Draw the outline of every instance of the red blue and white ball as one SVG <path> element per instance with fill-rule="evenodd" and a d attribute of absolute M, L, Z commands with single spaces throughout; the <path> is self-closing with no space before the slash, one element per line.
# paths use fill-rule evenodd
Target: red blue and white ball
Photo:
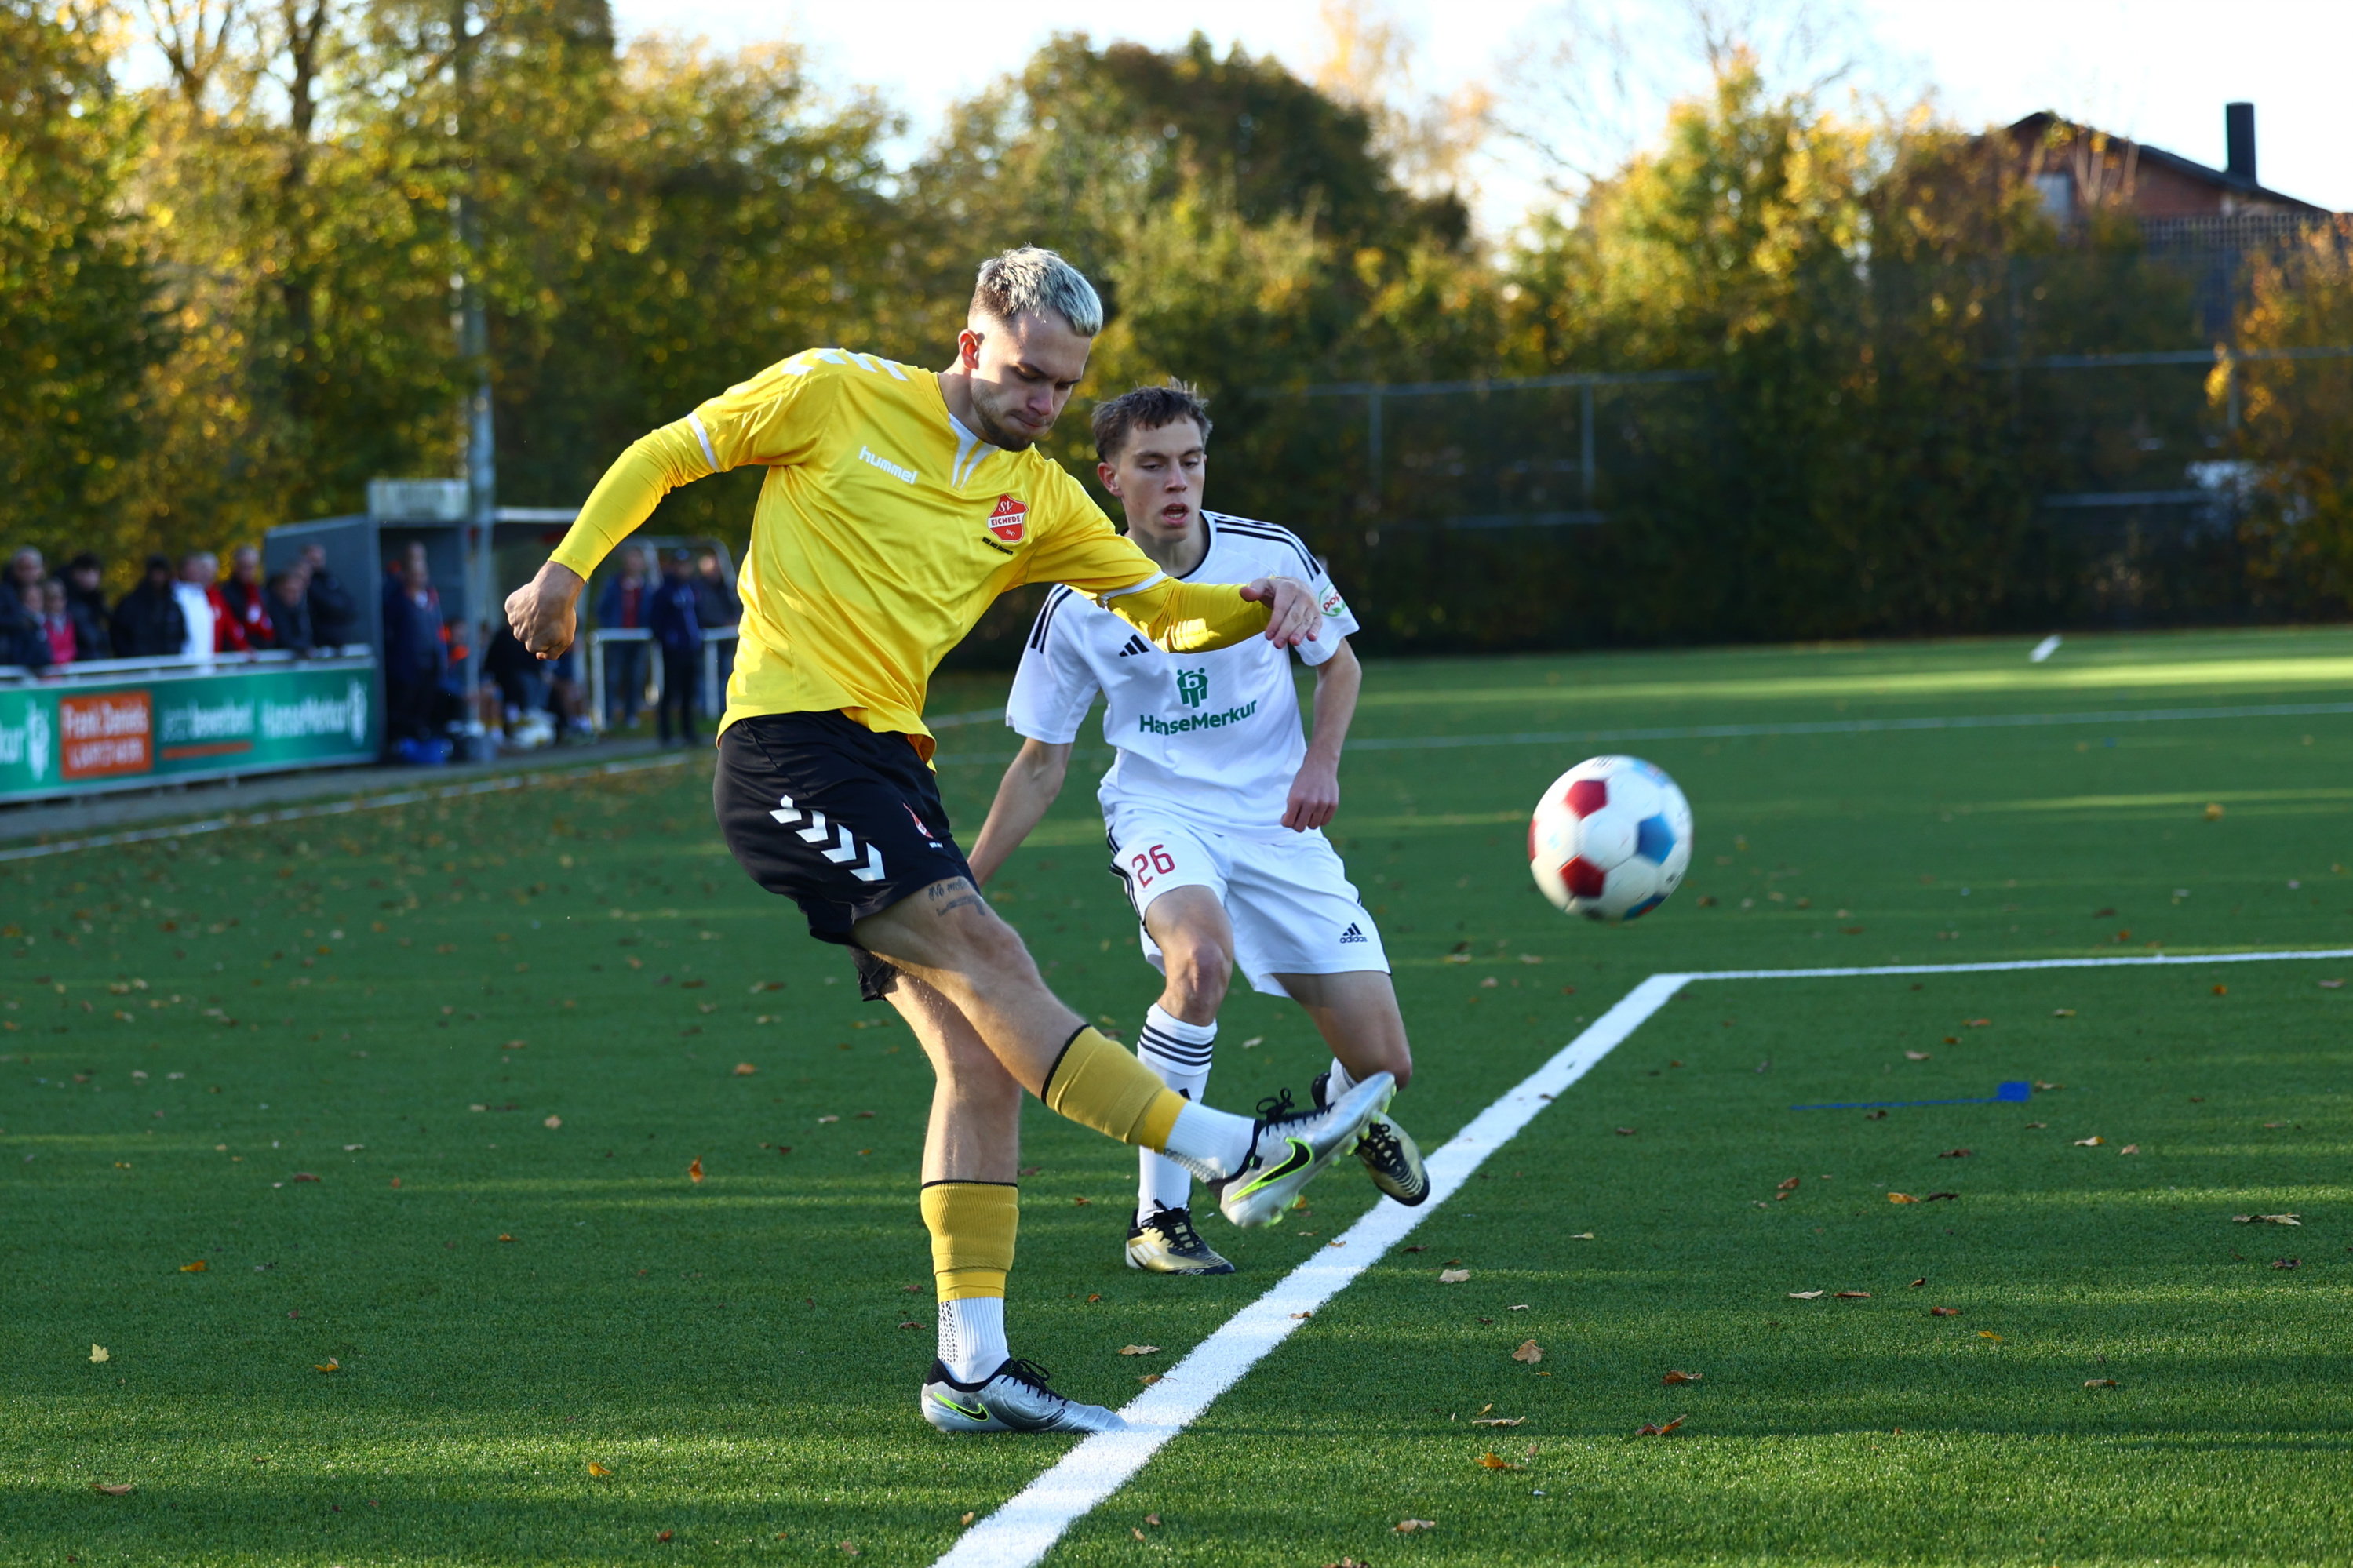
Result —
<path fill-rule="evenodd" d="M 1690 865 L 1694 837 L 1694 817 L 1683 793 L 1661 768 L 1634 757 L 1600 756 L 1579 763 L 1553 783 L 1537 804 L 1529 828 L 1530 869 L 1538 888 L 1557 909 L 1599 920 L 1629 921 L 1659 906 L 1679 886 Z"/>

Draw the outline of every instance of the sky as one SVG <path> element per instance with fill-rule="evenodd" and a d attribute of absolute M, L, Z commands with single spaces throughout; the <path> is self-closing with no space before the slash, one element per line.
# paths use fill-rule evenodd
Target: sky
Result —
<path fill-rule="evenodd" d="M 2044 108 L 2213 166 L 2223 163 L 2223 103 L 2242 98 L 2257 104 L 2259 176 L 2271 187 L 2336 210 L 2353 209 L 2353 141 L 2343 126 L 2344 61 L 2353 55 L 2353 0 L 1831 0 L 1827 5 L 1717 0 L 1718 9 L 1757 14 L 1768 32 L 1802 12 L 1829 24 L 1810 58 L 1837 58 L 1854 68 L 1832 91 L 1859 88 L 1900 103 L 1929 91 L 1947 116 L 1969 127 L 2005 122 Z M 818 77 L 836 87 L 874 87 L 912 119 L 916 140 L 936 130 L 940 107 L 1015 70 L 1050 35 L 1070 30 L 1169 48 L 1196 30 L 1312 74 L 1324 37 L 1317 0 L 1193 0 L 1182 6 L 1123 7 L 1098 0 L 1029 0 L 1025 6 L 915 0 L 746 5 L 708 0 L 614 0 L 623 36 L 657 31 L 733 45 L 785 37 L 807 47 Z M 1685 38 L 1688 0 L 1371 0 L 1413 43 L 1413 90 L 1444 96 L 1467 84 L 1522 92 L 1561 42 L 1594 54 L 1593 38 L 1614 19 L 1641 83 L 1618 102 L 1619 125 L 1592 141 L 1629 149 L 1657 131 L 1667 100 L 1704 79 Z M 1525 160 L 1488 165 L 1478 210 L 1490 231 L 1506 232 L 1543 189 Z M 1789 49 L 1790 70 L 1804 75 L 1803 48 Z"/>

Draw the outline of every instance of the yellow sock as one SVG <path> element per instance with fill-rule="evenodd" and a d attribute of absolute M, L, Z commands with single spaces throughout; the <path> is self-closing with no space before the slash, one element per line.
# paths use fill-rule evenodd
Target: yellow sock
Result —
<path fill-rule="evenodd" d="M 1161 1151 L 1186 1100 L 1137 1058 L 1092 1027 L 1082 1026 L 1071 1038 L 1049 1077 L 1040 1098 L 1050 1110 L 1125 1143 Z"/>
<path fill-rule="evenodd" d="M 1018 1189 L 1011 1184 L 947 1181 L 926 1184 L 922 1190 L 919 1208 L 931 1237 L 937 1298 L 944 1302 L 976 1297 L 1004 1298 L 1008 1275 L 1014 1260 L 1018 1215 Z"/>

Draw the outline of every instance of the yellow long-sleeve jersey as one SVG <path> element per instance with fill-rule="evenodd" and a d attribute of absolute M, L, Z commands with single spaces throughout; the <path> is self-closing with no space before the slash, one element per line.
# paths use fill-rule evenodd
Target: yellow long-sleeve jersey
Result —
<path fill-rule="evenodd" d="M 984 443 L 952 419 L 934 373 L 845 351 L 821 348 L 795 354 L 635 442 L 602 478 L 552 558 L 585 578 L 676 486 L 750 463 L 768 467 L 739 582 L 744 612 L 722 729 L 754 714 L 839 710 L 877 732 L 905 732 L 928 760 L 934 741 L 921 721 L 930 674 L 1000 594 L 1026 583 L 1061 582 L 1088 595 L 1171 652 L 1221 647 L 1264 630 L 1268 607 L 1240 599 L 1238 588 L 1173 581 L 1119 533 L 1071 475 L 1034 448 L 1015 454 Z"/>

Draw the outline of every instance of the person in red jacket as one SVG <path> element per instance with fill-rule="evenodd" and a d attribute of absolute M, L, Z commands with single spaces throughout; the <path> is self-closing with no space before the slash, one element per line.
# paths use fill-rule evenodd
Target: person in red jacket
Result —
<path fill-rule="evenodd" d="M 277 646 L 266 587 L 261 575 L 259 552 L 250 545 L 237 547 L 233 552 L 230 580 L 215 590 L 223 613 L 216 624 L 219 629 L 217 651 L 254 651 Z"/>

